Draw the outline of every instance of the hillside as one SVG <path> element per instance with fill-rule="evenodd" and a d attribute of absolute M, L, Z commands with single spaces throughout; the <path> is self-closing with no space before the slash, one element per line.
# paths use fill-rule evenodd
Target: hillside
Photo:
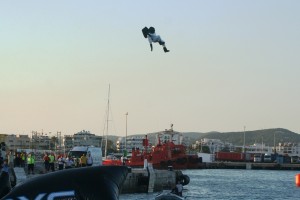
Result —
<path fill-rule="evenodd" d="M 245 132 L 245 145 L 251 145 L 255 143 L 263 143 L 270 146 L 274 146 L 274 138 L 277 145 L 280 142 L 285 142 L 300 143 L 300 134 L 295 133 L 283 128 L 276 128 L 272 129 L 269 129 L 249 131 Z M 196 141 L 204 138 L 215 139 L 219 139 L 223 141 L 229 142 L 235 145 L 243 145 L 244 139 L 244 132 L 210 132 L 206 133 L 194 132 L 182 132 L 183 135 L 188 144 L 192 144 Z M 156 132 L 147 134 L 150 141 L 155 141 Z M 142 137 L 146 134 L 139 134 L 135 135 L 130 135 L 127 137 L 138 136 Z M 119 137 L 112 136 L 108 139 L 113 139 L 113 143 Z"/>
<path fill-rule="evenodd" d="M 285 142 L 300 143 L 300 135 L 296 133 L 290 131 L 286 129 L 278 128 L 274 129 L 269 129 L 250 131 L 246 131 L 245 134 L 245 143 L 246 145 L 250 145 L 256 143 L 262 143 L 262 142 L 267 145 L 272 146 L 274 145 L 274 138 L 277 145 L 280 142 Z M 199 133 L 198 137 L 195 137 L 195 133 L 184 133 L 185 136 L 193 138 L 193 140 L 200 140 L 201 138 L 218 139 L 222 140 L 223 141 L 229 142 L 235 145 L 243 145 L 244 139 L 244 132 L 210 132 L 208 133 Z"/>

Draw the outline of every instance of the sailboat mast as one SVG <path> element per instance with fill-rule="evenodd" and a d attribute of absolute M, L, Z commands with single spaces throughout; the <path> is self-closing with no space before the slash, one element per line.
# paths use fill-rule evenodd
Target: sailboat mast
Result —
<path fill-rule="evenodd" d="M 106 124 L 107 122 L 106 127 L 106 132 L 105 147 L 105 159 L 107 155 L 108 136 L 108 128 L 109 114 L 109 105 L 110 101 L 109 103 L 110 95 L 110 83 L 109 85 L 108 95 L 107 110 L 107 115 Z"/>

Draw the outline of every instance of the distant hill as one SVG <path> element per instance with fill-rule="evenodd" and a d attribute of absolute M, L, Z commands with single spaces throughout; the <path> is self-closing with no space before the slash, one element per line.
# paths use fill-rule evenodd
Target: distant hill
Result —
<path fill-rule="evenodd" d="M 300 134 L 295 133 L 283 128 L 276 128 L 272 129 L 269 129 L 249 131 L 245 131 L 245 145 L 251 145 L 255 143 L 263 143 L 269 146 L 274 146 L 274 138 L 276 144 L 281 143 L 287 142 L 296 143 L 300 143 Z M 243 145 L 244 139 L 244 132 L 209 132 L 205 133 L 195 132 L 182 132 L 182 133 L 187 144 L 191 144 L 196 143 L 194 142 L 203 138 L 214 139 L 219 139 L 223 141 L 229 142 L 235 145 Z M 150 141 L 155 141 L 155 136 L 157 132 L 147 134 Z M 117 136 L 109 136 L 109 139 L 112 139 L 113 142 L 116 142 Z M 135 135 L 130 135 L 127 137 L 137 136 L 144 137 L 146 134 L 139 134 Z"/>
<path fill-rule="evenodd" d="M 296 133 L 290 131 L 286 129 L 280 128 L 277 128 L 273 129 L 269 129 L 250 131 L 245 131 L 245 143 L 246 145 L 250 145 L 256 143 L 263 143 L 269 146 L 273 146 L 274 144 L 274 138 L 276 144 L 285 142 L 298 143 L 300 143 L 300 135 Z M 192 140 L 199 140 L 203 138 L 215 139 L 219 139 L 223 141 L 229 142 L 235 145 L 243 145 L 244 139 L 244 132 L 210 132 L 208 133 L 199 133 L 198 136 L 194 133 L 184 133 L 184 137 L 185 136 L 189 137 L 194 139 Z"/>

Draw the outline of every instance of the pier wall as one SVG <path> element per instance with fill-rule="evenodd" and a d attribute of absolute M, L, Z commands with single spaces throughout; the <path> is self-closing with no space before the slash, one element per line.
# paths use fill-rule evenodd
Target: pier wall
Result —
<path fill-rule="evenodd" d="M 149 191 L 149 184 L 151 184 L 150 178 L 151 174 L 147 169 L 132 169 L 132 172 L 128 174 L 123 186 L 121 193 L 123 194 L 128 193 L 146 193 Z M 151 187 L 153 190 L 149 192 L 154 192 L 161 191 L 165 189 L 172 189 L 176 184 L 176 179 L 179 174 L 181 174 L 181 171 L 159 170 L 153 170 L 154 175 L 155 177 L 153 182 L 153 187 Z"/>

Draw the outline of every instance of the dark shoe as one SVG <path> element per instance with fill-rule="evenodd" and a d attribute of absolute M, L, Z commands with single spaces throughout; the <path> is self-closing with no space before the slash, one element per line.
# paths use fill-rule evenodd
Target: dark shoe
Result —
<path fill-rule="evenodd" d="M 163 48 L 164 52 L 169 52 L 169 50 L 165 47 Z"/>

